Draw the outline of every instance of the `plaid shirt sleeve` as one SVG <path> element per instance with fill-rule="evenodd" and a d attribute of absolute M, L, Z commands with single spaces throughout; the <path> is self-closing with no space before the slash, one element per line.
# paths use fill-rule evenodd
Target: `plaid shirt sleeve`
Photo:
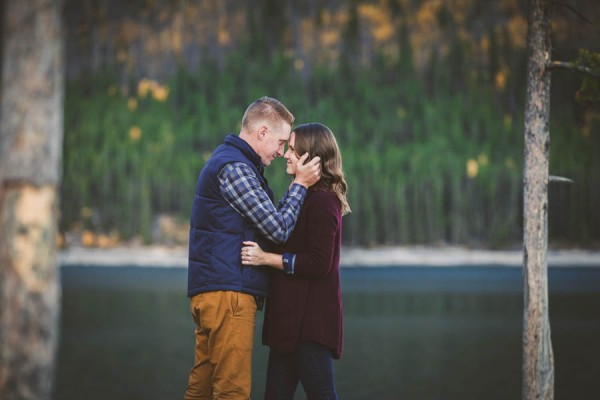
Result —
<path fill-rule="evenodd" d="M 226 201 L 240 214 L 250 220 L 266 238 L 276 243 L 282 243 L 288 240 L 294 228 L 307 192 L 304 186 L 297 184 L 293 184 L 287 194 L 281 200 L 277 208 L 273 204 L 267 194 L 262 188 L 259 180 L 254 171 L 244 163 L 237 162 L 224 165 L 218 175 L 221 192 Z"/>

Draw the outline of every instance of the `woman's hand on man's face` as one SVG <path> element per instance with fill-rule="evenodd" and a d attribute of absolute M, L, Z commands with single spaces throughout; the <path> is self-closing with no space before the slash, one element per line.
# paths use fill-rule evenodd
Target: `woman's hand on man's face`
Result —
<path fill-rule="evenodd" d="M 308 153 L 301 156 L 296 165 L 296 173 L 295 177 L 294 182 L 302 185 L 308 188 L 316 183 L 320 179 L 321 175 L 321 159 L 317 156 L 308 162 L 304 163 L 308 157 Z"/>

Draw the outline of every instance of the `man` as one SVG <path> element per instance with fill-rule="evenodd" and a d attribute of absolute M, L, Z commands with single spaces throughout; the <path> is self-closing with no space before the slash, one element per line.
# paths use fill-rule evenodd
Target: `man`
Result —
<path fill-rule="evenodd" d="M 288 239 L 294 227 L 309 187 L 318 181 L 320 174 L 320 159 L 316 157 L 305 165 L 307 154 L 301 158 L 293 184 L 276 209 L 273 203 L 273 195 L 263 175 L 263 169 L 277 157 L 283 156 L 285 143 L 289 140 L 294 117 L 283 104 L 274 98 L 264 97 L 252 103 L 245 112 L 239 136 L 228 135 L 223 144 L 218 147 L 199 174 L 190 223 L 188 278 L 188 294 L 192 316 L 197 327 L 195 332 L 196 338 L 195 362 L 190 374 L 185 399 L 250 399 L 251 361 L 255 316 L 257 307 L 267 295 L 268 282 L 266 269 L 242 267 L 240 253 L 243 241 L 252 240 L 269 247 L 269 242 L 282 243 Z"/>

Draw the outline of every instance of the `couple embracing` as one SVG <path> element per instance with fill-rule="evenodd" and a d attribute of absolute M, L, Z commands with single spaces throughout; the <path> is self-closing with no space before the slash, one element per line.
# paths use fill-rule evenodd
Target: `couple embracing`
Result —
<path fill-rule="evenodd" d="M 265 393 L 265 399 L 292 399 L 300 382 L 309 399 L 337 399 L 333 376 L 332 360 L 340 358 L 342 353 L 343 329 L 339 266 L 343 215 L 350 211 L 346 198 L 347 186 L 344 178 L 340 151 L 332 131 L 318 122 L 292 127 L 295 118 L 284 105 L 276 99 L 263 97 L 250 104 L 243 116 L 240 135 L 229 134 L 222 145 L 217 147 L 199 175 L 191 214 L 189 246 L 188 287 L 191 314 L 196 325 L 195 359 L 184 399 L 249 399 L 251 387 L 251 362 L 255 316 L 267 298 L 262 336 L 264 344 L 270 346 Z M 286 173 L 294 177 L 288 190 L 277 206 L 262 171 L 278 156 L 287 159 Z"/>

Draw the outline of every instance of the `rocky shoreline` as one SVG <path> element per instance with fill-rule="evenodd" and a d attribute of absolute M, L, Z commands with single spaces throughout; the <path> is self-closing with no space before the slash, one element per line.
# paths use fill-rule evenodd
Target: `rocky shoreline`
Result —
<path fill-rule="evenodd" d="M 500 251 L 471 249 L 460 247 L 379 247 L 377 248 L 342 248 L 341 267 L 346 267 L 435 266 L 443 267 L 492 265 L 496 266 L 517 267 L 522 267 L 522 250 L 504 250 Z M 60 266 L 104 266 L 109 267 L 130 266 L 187 268 L 187 247 L 136 246 L 130 247 L 96 248 L 72 247 L 59 251 L 58 258 Z M 550 250 L 548 254 L 548 263 L 550 267 L 559 266 L 573 266 L 600 267 L 600 251 L 570 249 L 568 250 Z"/>

